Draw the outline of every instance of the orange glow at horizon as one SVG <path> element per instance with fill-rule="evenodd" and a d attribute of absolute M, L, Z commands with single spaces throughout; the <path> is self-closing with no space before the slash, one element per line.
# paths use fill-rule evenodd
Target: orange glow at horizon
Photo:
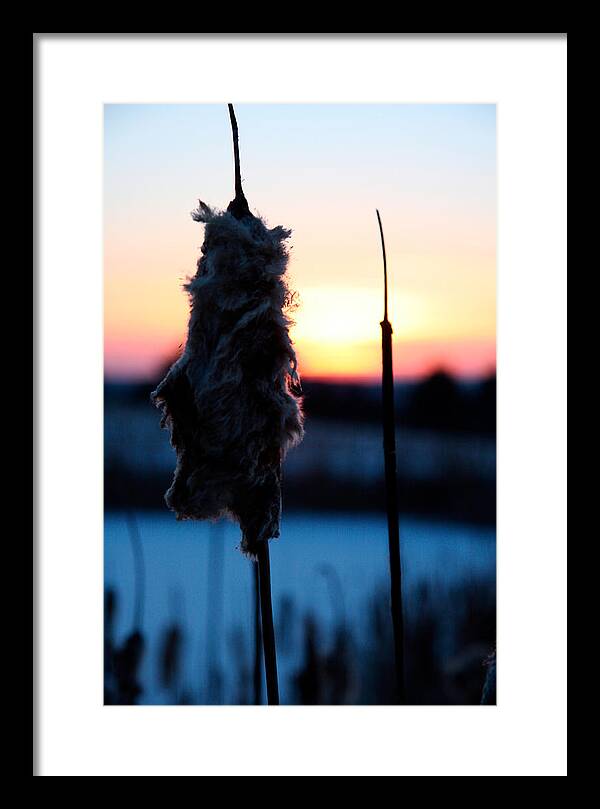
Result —
<path fill-rule="evenodd" d="M 300 372 L 303 377 L 344 381 L 376 379 L 379 375 L 381 364 L 380 321 L 382 314 L 382 292 L 379 288 L 322 286 L 302 288 L 298 294 L 298 305 L 290 314 L 292 321 L 291 334 L 299 359 Z M 434 298 L 392 288 L 389 303 L 390 318 L 394 329 L 394 373 L 397 378 L 416 378 L 441 368 L 461 376 L 476 376 L 490 373 L 495 367 L 495 339 L 489 332 L 490 322 L 494 323 L 494 312 L 477 305 L 465 320 L 465 307 L 440 306 Z M 105 349 L 107 372 L 113 376 L 154 377 L 185 342 L 189 300 L 182 289 L 183 273 L 175 284 L 172 276 L 152 277 L 143 283 L 123 273 L 117 287 L 109 282 L 105 283 Z"/>
<path fill-rule="evenodd" d="M 327 284 L 299 290 L 297 307 L 289 314 L 292 320 L 291 334 L 299 359 L 300 374 L 307 378 L 342 380 L 370 380 L 378 377 L 381 363 L 380 322 L 382 315 L 382 292 L 380 288 L 353 286 L 339 288 Z M 471 312 L 463 300 L 462 306 L 452 306 L 452 295 L 446 292 L 444 300 L 410 291 L 391 289 L 389 304 L 390 317 L 394 330 L 394 373 L 397 378 L 416 378 L 441 368 L 460 376 L 476 376 L 486 374 L 495 369 L 495 340 L 489 326 L 494 323 L 493 301 L 487 306 L 477 303 Z M 170 360 L 185 341 L 189 308 L 187 297 L 182 288 L 184 273 L 175 281 L 173 275 L 151 276 L 143 281 L 124 272 L 116 285 L 108 279 L 105 284 L 105 353 L 107 374 L 120 377 L 132 376 L 153 377 Z"/>

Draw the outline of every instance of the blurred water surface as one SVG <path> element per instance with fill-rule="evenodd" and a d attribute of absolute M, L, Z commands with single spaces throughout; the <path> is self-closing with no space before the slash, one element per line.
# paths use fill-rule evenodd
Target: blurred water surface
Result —
<path fill-rule="evenodd" d="M 147 640 L 139 674 L 144 688 L 139 703 L 158 704 L 175 701 L 216 702 L 239 702 L 240 679 L 247 678 L 253 659 L 253 565 L 238 552 L 239 526 L 224 521 L 216 524 L 177 521 L 168 512 L 134 512 L 107 512 L 105 516 L 105 586 L 118 595 L 113 632 L 120 643 L 135 626 L 136 601 L 143 589 L 141 628 Z M 387 533 L 385 517 L 370 513 L 286 513 L 283 519 L 281 539 L 271 543 L 273 597 L 278 638 L 282 703 L 297 701 L 295 681 L 306 651 L 305 627 L 312 621 L 323 638 L 343 626 L 367 648 L 373 631 L 373 594 L 387 592 Z M 453 593 L 484 592 L 494 602 L 496 553 L 494 528 L 403 518 L 401 522 L 402 557 L 407 621 L 419 621 L 424 599 L 438 605 L 449 631 L 436 643 L 455 644 L 462 602 L 453 615 Z M 175 690 L 161 680 L 159 660 L 165 657 L 165 639 L 175 625 L 182 636 L 180 665 Z M 136 540 L 143 553 L 143 575 L 136 573 Z"/>

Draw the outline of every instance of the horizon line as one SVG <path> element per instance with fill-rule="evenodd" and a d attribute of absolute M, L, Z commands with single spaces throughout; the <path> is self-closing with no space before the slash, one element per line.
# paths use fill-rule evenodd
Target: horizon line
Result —
<path fill-rule="evenodd" d="M 419 375 L 411 376 L 394 376 L 394 383 L 407 384 L 416 384 L 424 381 L 435 375 L 442 373 L 457 381 L 466 383 L 482 381 L 497 376 L 497 366 L 490 367 L 488 371 L 477 373 L 455 373 L 446 368 L 440 367 Z M 321 375 L 306 375 L 300 378 L 303 383 L 369 386 L 381 384 L 381 375 L 374 375 L 331 376 Z M 122 384 L 155 385 L 160 381 L 159 376 L 153 377 L 145 375 L 110 374 L 104 373 L 103 378 L 104 384 Z"/>

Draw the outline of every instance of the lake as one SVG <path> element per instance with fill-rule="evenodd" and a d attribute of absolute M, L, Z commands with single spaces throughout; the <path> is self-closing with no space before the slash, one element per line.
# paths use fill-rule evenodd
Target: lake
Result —
<path fill-rule="evenodd" d="M 241 657 L 251 661 L 253 640 L 253 564 L 239 553 L 239 527 L 231 523 L 177 522 L 170 513 L 139 512 L 133 513 L 108 512 L 105 517 L 105 585 L 115 590 L 119 598 L 114 630 L 119 641 L 133 629 L 136 595 L 133 535 L 138 536 L 143 555 L 144 587 L 142 626 L 148 642 L 141 669 L 144 692 L 140 702 L 154 704 L 171 701 L 159 682 L 157 658 L 163 632 L 176 620 L 182 627 L 185 639 L 181 678 L 197 701 L 209 701 L 196 695 L 209 692 L 210 669 L 221 671 L 223 701 L 233 701 L 233 673 Z M 387 589 L 387 532 L 385 515 L 361 514 L 286 513 L 282 523 L 281 538 L 270 543 L 274 610 L 278 637 L 282 702 L 291 701 L 289 682 L 299 664 L 302 644 L 289 627 L 312 614 L 325 635 L 343 620 L 361 637 L 368 633 L 367 608 L 375 593 Z M 496 546 L 494 528 L 431 522 L 407 517 L 401 519 L 401 545 L 406 615 L 418 609 L 419 591 L 425 584 L 434 597 L 448 592 L 451 588 L 475 584 L 495 589 Z"/>

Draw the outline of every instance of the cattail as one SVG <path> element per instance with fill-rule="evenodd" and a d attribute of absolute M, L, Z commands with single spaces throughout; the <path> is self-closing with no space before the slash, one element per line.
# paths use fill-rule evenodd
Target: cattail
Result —
<path fill-rule="evenodd" d="M 254 642 L 253 673 L 253 699 L 255 705 L 260 705 L 262 698 L 262 667 L 261 663 L 262 645 L 261 617 L 260 608 L 260 586 L 258 565 L 253 565 L 252 594 L 253 592 L 253 620 Z"/>
<path fill-rule="evenodd" d="M 392 618 L 394 645 L 396 697 L 399 703 L 405 703 L 404 654 L 404 627 L 402 597 L 402 584 L 400 550 L 395 431 L 394 385 L 393 378 L 392 326 L 388 318 L 388 291 L 387 262 L 383 229 L 379 211 L 376 210 L 380 234 L 383 258 L 384 276 L 384 317 L 381 322 L 382 336 L 382 412 L 386 502 L 390 579 L 391 612 Z"/>
<path fill-rule="evenodd" d="M 184 286 L 192 303 L 185 349 L 152 396 L 163 412 L 162 425 L 168 427 L 178 457 L 173 483 L 164 497 L 179 519 L 205 520 L 230 516 L 241 525 L 241 551 L 258 561 L 261 584 L 261 610 L 269 702 L 277 701 L 275 652 L 270 591 L 268 540 L 279 536 L 281 508 L 281 463 L 288 449 L 301 441 L 303 430 L 296 357 L 289 334 L 290 322 L 285 312 L 293 300 L 284 278 L 288 259 L 286 244 L 291 232 L 280 226 L 269 230 L 263 220 L 252 215 L 242 189 L 237 124 L 233 108 L 229 105 L 235 160 L 235 197 L 225 212 L 218 212 L 201 201 L 192 218 L 205 225 L 205 237 L 195 276 Z"/>

